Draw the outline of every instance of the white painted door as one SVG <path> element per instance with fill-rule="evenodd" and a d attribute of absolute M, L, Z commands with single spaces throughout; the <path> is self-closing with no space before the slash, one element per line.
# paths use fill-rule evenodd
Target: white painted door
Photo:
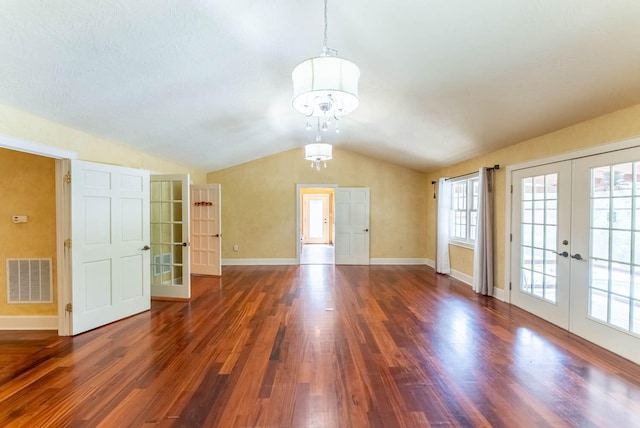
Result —
<path fill-rule="evenodd" d="M 571 290 L 572 297 L 571 331 L 628 359 L 640 364 L 640 147 L 575 160 L 573 168 L 573 196 Z"/>
<path fill-rule="evenodd" d="M 304 243 L 309 244 L 329 244 L 329 194 L 309 194 L 303 196 L 303 202 L 304 206 L 303 210 L 304 224 L 303 229 L 304 239 Z"/>
<path fill-rule="evenodd" d="M 149 171 L 72 160 L 70 169 L 71 177 L 71 267 L 72 325 L 70 331 L 74 335 L 150 309 L 149 250 Z"/>
<path fill-rule="evenodd" d="M 336 188 L 335 194 L 335 264 L 369 265 L 369 215 L 370 209 L 369 188 Z"/>
<path fill-rule="evenodd" d="M 512 283 L 511 302 L 572 332 L 635 362 L 640 364 L 640 148 L 632 148 L 513 172 L 512 225 L 513 237 L 511 259 Z"/>
<path fill-rule="evenodd" d="M 571 161 L 565 161 L 512 172 L 513 193 L 512 198 L 512 214 L 513 236 L 511 248 L 512 254 L 511 303 L 566 329 L 569 329 L 570 269 L 569 246 L 570 242 L 571 190 Z"/>
<path fill-rule="evenodd" d="M 191 261 L 191 270 L 192 274 L 214 275 L 221 276 L 221 184 L 208 184 L 206 185 L 191 185 L 191 192 Z"/>
<path fill-rule="evenodd" d="M 151 175 L 151 294 L 154 299 L 190 299 L 190 289 L 189 212 L 189 175 Z"/>

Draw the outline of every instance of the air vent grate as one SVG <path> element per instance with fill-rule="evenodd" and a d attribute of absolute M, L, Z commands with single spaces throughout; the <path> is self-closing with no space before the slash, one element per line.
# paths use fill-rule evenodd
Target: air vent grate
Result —
<path fill-rule="evenodd" d="M 52 296 L 52 259 L 7 259 L 8 303 L 50 303 L 53 301 Z"/>

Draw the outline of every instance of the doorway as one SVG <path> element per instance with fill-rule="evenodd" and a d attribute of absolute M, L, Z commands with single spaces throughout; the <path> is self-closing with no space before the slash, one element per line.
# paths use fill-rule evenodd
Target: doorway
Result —
<path fill-rule="evenodd" d="M 335 189 L 326 185 L 299 185 L 298 194 L 298 243 L 298 255 L 300 264 L 335 264 L 335 246 L 334 199 Z"/>
<path fill-rule="evenodd" d="M 520 307 L 635 362 L 640 362 L 640 148 L 637 147 L 513 170 L 510 177 L 513 184 L 511 228 L 513 237 L 511 245 L 511 302 Z"/>

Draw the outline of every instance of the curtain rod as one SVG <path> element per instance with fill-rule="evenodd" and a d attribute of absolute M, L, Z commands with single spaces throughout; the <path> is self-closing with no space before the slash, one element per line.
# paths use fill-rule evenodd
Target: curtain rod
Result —
<path fill-rule="evenodd" d="M 474 171 L 464 174 L 462 174 L 457 176 L 446 178 L 446 180 L 450 180 L 462 177 L 473 174 L 478 171 Z M 498 164 L 496 164 L 492 167 L 487 167 L 487 170 L 498 170 L 500 169 L 500 165 Z M 436 181 L 432 181 L 431 184 L 435 184 L 438 182 Z"/>

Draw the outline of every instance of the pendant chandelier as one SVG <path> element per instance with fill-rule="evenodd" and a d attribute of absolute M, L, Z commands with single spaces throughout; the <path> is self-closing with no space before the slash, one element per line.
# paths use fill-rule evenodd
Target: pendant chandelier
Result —
<path fill-rule="evenodd" d="M 314 144 L 309 144 L 305 146 L 305 159 L 311 162 L 311 167 L 317 169 L 315 170 L 320 171 L 320 164 L 324 163 L 325 169 L 327 165 L 327 161 L 332 159 L 332 145 L 323 143 L 316 143 Z"/>
<path fill-rule="evenodd" d="M 322 144 L 322 133 L 328 130 L 332 119 L 335 123 L 336 134 L 340 132 L 339 122 L 342 116 L 349 114 L 358 107 L 358 82 L 360 75 L 360 69 L 352 62 L 337 56 L 337 51 L 327 46 L 327 0 L 324 0 L 324 35 L 323 50 L 320 56 L 305 60 L 294 68 L 292 75 L 294 94 L 292 104 L 295 109 L 307 117 L 306 129 L 311 130 L 315 124 L 316 130 L 315 144 L 305 145 L 305 158 L 312 161 L 311 166 L 319 170 L 319 163 L 324 162 L 326 168 L 326 161 L 332 159 L 331 144 Z"/>

